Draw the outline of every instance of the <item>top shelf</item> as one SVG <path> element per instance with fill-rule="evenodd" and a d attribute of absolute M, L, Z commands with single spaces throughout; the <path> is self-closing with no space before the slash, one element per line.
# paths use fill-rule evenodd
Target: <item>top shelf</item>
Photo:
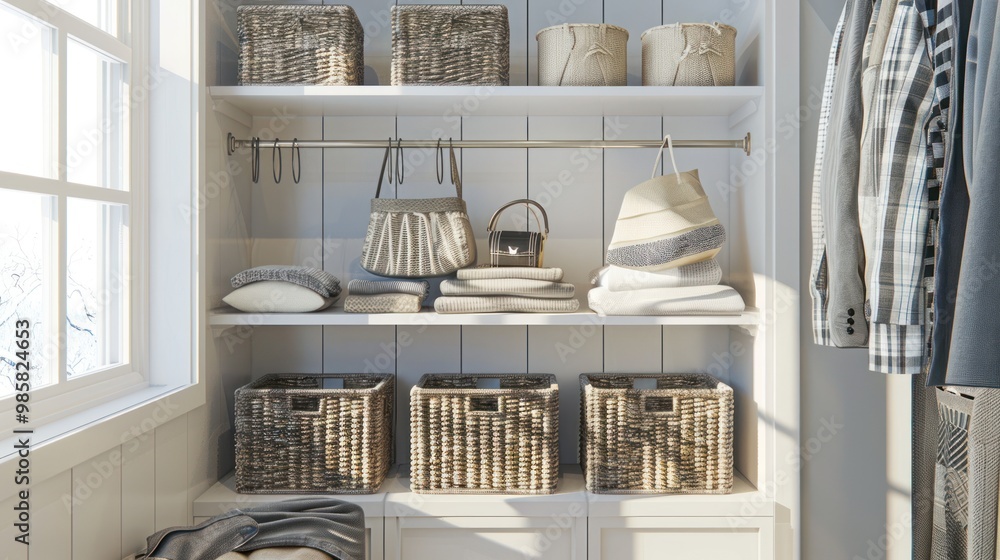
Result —
<path fill-rule="evenodd" d="M 606 87 L 506 86 L 502 87 L 479 86 L 214 86 L 209 89 L 218 109 L 220 103 L 231 105 L 250 115 L 273 116 L 275 111 L 292 116 L 513 116 L 588 116 L 601 115 L 624 116 L 729 116 L 753 113 L 763 97 L 764 88 L 756 86 L 716 87 L 662 87 L 644 86 Z"/>

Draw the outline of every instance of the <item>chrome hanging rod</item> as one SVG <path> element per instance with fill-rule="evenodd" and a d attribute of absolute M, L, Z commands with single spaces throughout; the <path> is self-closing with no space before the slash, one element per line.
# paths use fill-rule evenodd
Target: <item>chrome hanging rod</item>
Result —
<path fill-rule="evenodd" d="M 456 148 L 582 148 L 605 149 L 640 148 L 659 148 L 662 144 L 663 140 L 616 140 L 594 141 L 571 140 L 454 140 L 450 143 Z M 260 140 L 260 148 L 276 147 L 281 148 L 310 148 L 384 148 L 388 145 L 388 138 L 384 140 L 294 140 Z M 738 149 L 744 151 L 749 157 L 752 148 L 750 132 L 744 138 L 736 140 L 673 140 L 672 143 L 675 148 L 721 149 Z M 438 140 L 404 140 L 400 141 L 403 148 L 424 148 L 433 149 L 438 146 Z M 228 152 L 231 156 L 238 148 L 252 148 L 252 140 L 238 140 L 230 133 L 228 137 Z M 448 139 L 442 139 L 442 146 L 448 147 Z M 392 146 L 397 147 L 395 138 Z"/>

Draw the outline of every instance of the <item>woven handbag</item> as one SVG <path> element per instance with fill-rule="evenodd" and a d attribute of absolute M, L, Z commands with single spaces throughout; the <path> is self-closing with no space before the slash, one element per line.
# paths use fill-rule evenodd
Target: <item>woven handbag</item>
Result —
<path fill-rule="evenodd" d="M 359 85 L 364 82 L 363 28 L 354 10 L 349 6 L 254 5 L 237 7 L 240 48 L 238 77 L 240 85 L 282 85 L 286 84 Z"/>
<path fill-rule="evenodd" d="M 539 86 L 627 86 L 627 51 L 628 31 L 621 27 L 605 24 L 564 24 L 543 29 L 536 36 L 538 43 L 538 74 Z"/>
<path fill-rule="evenodd" d="M 678 23 L 651 28 L 642 34 L 642 85 L 661 86 L 735 86 L 735 62 L 736 28 L 722 24 L 704 24 L 700 23 L 684 24 Z"/>
<path fill-rule="evenodd" d="M 544 246 L 549 230 L 547 214 L 542 206 L 535 201 L 528 199 L 518 199 L 505 204 L 495 212 L 488 224 L 490 265 L 496 267 L 543 267 Z M 502 213 L 507 209 L 517 204 L 523 204 L 529 209 L 541 231 L 524 231 L 496 230 L 497 223 Z M 540 218 L 536 208 L 542 214 Z"/>
<path fill-rule="evenodd" d="M 711 259 L 720 251 L 725 241 L 725 230 L 715 215 L 700 182 L 697 170 L 680 172 L 677 167 L 669 134 L 664 140 L 654 165 L 653 177 L 626 192 L 607 254 L 607 264 L 628 268 L 653 271 L 664 270 Z M 657 176 L 664 147 L 669 148 L 671 162 L 674 169 L 674 174 Z"/>
<path fill-rule="evenodd" d="M 391 151 L 388 147 L 383 160 L 376 196 L 371 202 L 370 221 L 362 248 L 361 265 L 367 271 L 383 277 L 416 278 L 443 276 L 475 264 L 477 256 L 475 239 L 467 211 L 466 203 L 462 198 L 462 186 L 454 150 L 450 150 L 451 175 L 458 197 L 419 199 L 379 199 Z"/>

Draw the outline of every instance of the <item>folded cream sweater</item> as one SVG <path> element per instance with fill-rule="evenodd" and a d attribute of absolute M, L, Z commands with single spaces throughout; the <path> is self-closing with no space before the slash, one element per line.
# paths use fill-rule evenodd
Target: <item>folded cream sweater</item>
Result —
<path fill-rule="evenodd" d="M 563 299 L 575 297 L 575 288 L 573 284 L 552 282 L 539 280 L 515 279 L 483 279 L 481 280 L 446 280 L 441 283 L 441 293 L 446 296 L 516 296 L 536 298 Z"/>
<path fill-rule="evenodd" d="M 435 311 L 439 313 L 490 313 L 494 312 L 537 313 L 563 313 L 574 312 L 579 309 L 579 301 L 575 299 L 552 299 L 530 298 L 511 296 L 482 296 L 454 297 L 444 296 L 436 299 L 434 305 Z"/>
<path fill-rule="evenodd" d="M 714 258 L 704 261 L 675 268 L 659 271 L 646 271 L 620 267 L 612 265 L 606 266 L 591 273 L 591 283 L 600 287 L 605 287 L 614 292 L 626 291 L 655 288 L 671 288 L 697 286 L 717 285 L 721 281 L 722 275 L 721 267 Z"/>
<path fill-rule="evenodd" d="M 693 287 L 647 289 L 624 292 L 613 292 L 604 287 L 592 288 L 588 294 L 590 307 L 600 315 L 664 316 L 677 315 L 737 315 L 745 311 L 745 304 L 741 296 L 733 288 L 726 286 L 699 286 Z"/>
<path fill-rule="evenodd" d="M 508 267 L 484 267 L 463 268 L 457 271 L 457 279 L 463 280 L 506 279 L 514 279 L 537 280 L 555 282 L 560 282 L 563 278 L 563 271 L 559 268 Z"/>

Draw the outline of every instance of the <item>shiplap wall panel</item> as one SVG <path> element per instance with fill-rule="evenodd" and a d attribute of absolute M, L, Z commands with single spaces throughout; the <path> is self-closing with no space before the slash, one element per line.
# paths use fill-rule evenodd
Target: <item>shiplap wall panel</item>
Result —
<path fill-rule="evenodd" d="M 66 471 L 31 488 L 30 504 L 33 519 L 32 528 L 33 537 L 29 549 L 29 557 L 33 559 L 72 559 L 72 513 L 71 494 L 73 486 L 72 471 Z M 3 537 L 3 547 L 11 542 Z"/>
<path fill-rule="evenodd" d="M 604 5 L 604 22 L 628 29 L 629 35 L 627 51 L 628 86 L 641 86 L 642 82 L 641 45 L 640 37 L 643 31 L 660 24 L 662 15 L 662 6 L 657 2 L 625 2 L 605 0 Z"/>
<path fill-rule="evenodd" d="M 122 528 L 121 543 L 123 555 L 135 553 L 144 547 L 146 537 L 155 532 L 156 523 L 155 516 L 155 480 L 156 462 L 155 431 L 151 431 L 123 443 L 121 447 L 123 456 L 122 469 Z M 210 443 L 205 437 L 197 442 L 200 447 L 207 449 Z M 189 439 L 189 444 L 195 443 Z"/>
<path fill-rule="evenodd" d="M 116 447 L 109 452 L 100 454 L 72 468 L 73 488 L 72 559 L 77 560 L 104 560 L 121 558 L 122 508 L 122 474 L 121 463 L 122 457 L 120 448 Z"/>
<path fill-rule="evenodd" d="M 659 373 L 662 369 L 662 346 L 661 327 L 637 326 L 610 326 L 604 328 L 603 350 L 604 354 L 604 371 L 610 373 Z"/>
<path fill-rule="evenodd" d="M 188 462 L 187 414 L 156 427 L 155 436 L 155 458 L 157 466 L 155 470 L 155 523 L 157 528 L 162 528 L 190 524 L 190 509 L 191 503 L 188 497 L 188 477 L 187 466 Z"/>
<path fill-rule="evenodd" d="M 14 513 L 13 508 L 18 506 L 20 501 L 16 496 L 0 502 L 0 511 L 5 512 L 5 522 L 0 524 L 0 553 L 4 554 L 4 560 L 28 560 L 28 551 L 29 547 L 21 544 L 14 541 L 14 538 L 20 534 L 13 525 Z M 29 536 L 29 543 L 36 540 L 40 540 L 45 537 L 34 531 Z"/>

